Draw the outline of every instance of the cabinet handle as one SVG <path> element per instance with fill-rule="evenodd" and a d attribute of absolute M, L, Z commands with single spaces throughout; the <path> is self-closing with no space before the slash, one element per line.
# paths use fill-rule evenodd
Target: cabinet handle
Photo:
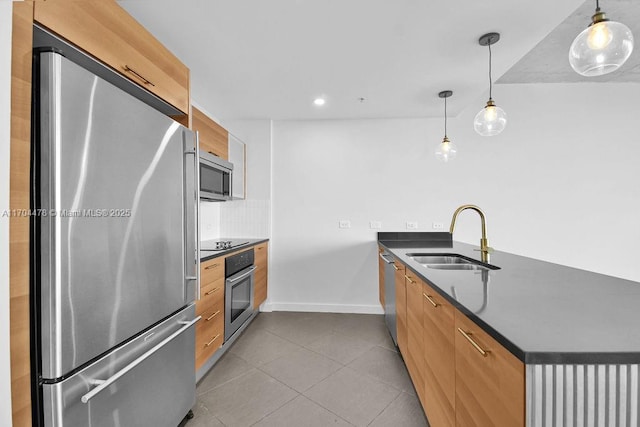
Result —
<path fill-rule="evenodd" d="M 129 72 L 133 74 L 141 80 L 142 80 L 145 85 L 148 85 L 155 86 L 153 83 L 131 68 L 127 65 L 125 63 L 124 70 L 127 72 Z"/>
<path fill-rule="evenodd" d="M 488 350 L 484 350 L 470 337 L 471 333 L 467 333 L 463 330 L 461 328 L 457 328 L 457 329 L 473 346 L 483 357 L 487 357 L 489 351 Z"/>
<path fill-rule="evenodd" d="M 401 268 L 399 268 L 394 264 L 396 263 L 392 263 L 393 268 L 397 271 L 401 270 L 399 269 Z"/>
<path fill-rule="evenodd" d="M 413 284 L 416 283 L 416 282 L 412 280 L 409 276 L 405 275 L 404 276 L 409 282 Z"/>
<path fill-rule="evenodd" d="M 217 287 L 205 293 L 205 295 L 210 295 L 215 292 L 219 290 L 219 288 Z"/>
<path fill-rule="evenodd" d="M 220 311 L 219 309 L 218 311 L 217 311 L 207 318 L 206 317 L 206 321 L 210 321 L 212 319 L 221 312 Z"/>
<path fill-rule="evenodd" d="M 220 335 L 221 334 L 217 334 L 212 340 L 205 344 L 205 347 L 208 347 L 213 344 L 213 342 L 217 340 Z"/>
<path fill-rule="evenodd" d="M 220 265 L 216 263 L 217 264 L 213 264 L 209 266 L 205 267 L 205 270 L 207 270 L 218 267 Z"/>
<path fill-rule="evenodd" d="M 439 305 L 428 295 L 424 293 L 423 292 L 423 296 L 434 306 L 432 307 L 438 307 Z"/>

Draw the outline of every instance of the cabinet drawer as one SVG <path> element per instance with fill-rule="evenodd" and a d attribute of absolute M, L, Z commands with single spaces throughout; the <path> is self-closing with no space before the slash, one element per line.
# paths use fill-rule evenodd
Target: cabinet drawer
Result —
<path fill-rule="evenodd" d="M 456 397 L 456 424 L 462 426 L 525 426 L 525 399 L 524 364 L 463 314 L 456 310 L 455 315 L 455 329 Z"/>
<path fill-rule="evenodd" d="M 201 263 L 201 288 L 202 288 L 213 282 L 217 280 L 224 279 L 224 257 L 219 257 Z"/>
<path fill-rule="evenodd" d="M 224 302 L 224 277 L 207 285 L 201 288 L 201 294 L 200 299 L 196 303 L 196 315 L 202 315 L 205 311 L 210 310 L 213 306 L 219 302 Z"/>
<path fill-rule="evenodd" d="M 255 259 L 256 264 L 258 264 L 262 261 L 266 262 L 267 258 L 268 250 L 267 242 L 264 242 L 254 247 Z"/>
<path fill-rule="evenodd" d="M 195 351 L 196 363 L 196 370 L 200 368 L 215 352 L 218 349 L 222 346 L 224 338 L 224 318 L 221 316 L 216 316 L 211 322 L 207 323 L 202 320 L 198 322 L 196 329 L 196 337 L 195 342 L 196 347 Z"/>
<path fill-rule="evenodd" d="M 158 96 L 184 113 L 189 115 L 189 69 L 130 15 L 113 0 L 92 1 L 80 0 L 50 0 L 34 2 L 34 20 L 82 49 L 108 65 L 135 83 Z"/>

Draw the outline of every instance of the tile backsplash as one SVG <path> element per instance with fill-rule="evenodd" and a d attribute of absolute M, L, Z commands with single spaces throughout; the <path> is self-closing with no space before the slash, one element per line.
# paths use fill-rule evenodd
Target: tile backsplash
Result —
<path fill-rule="evenodd" d="M 225 202 L 220 204 L 220 224 L 219 229 L 221 237 L 230 237 L 269 238 L 271 221 L 270 214 L 270 200 L 236 200 Z"/>

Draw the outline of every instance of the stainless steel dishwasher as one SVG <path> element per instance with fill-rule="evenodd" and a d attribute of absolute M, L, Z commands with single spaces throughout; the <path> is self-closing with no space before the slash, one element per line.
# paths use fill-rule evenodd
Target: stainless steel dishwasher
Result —
<path fill-rule="evenodd" d="M 385 308 L 385 322 L 395 344 L 397 347 L 396 306 L 395 273 L 394 260 L 390 254 L 385 251 L 378 256 L 385 262 L 384 275 Z"/>

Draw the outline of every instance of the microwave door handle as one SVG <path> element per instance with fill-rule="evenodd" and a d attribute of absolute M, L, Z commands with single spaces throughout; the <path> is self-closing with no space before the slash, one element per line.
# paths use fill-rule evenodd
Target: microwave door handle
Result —
<path fill-rule="evenodd" d="M 257 268 L 256 266 L 252 266 L 244 273 L 237 277 L 227 279 L 227 281 L 231 284 L 236 282 L 245 278 L 254 272 Z"/>

